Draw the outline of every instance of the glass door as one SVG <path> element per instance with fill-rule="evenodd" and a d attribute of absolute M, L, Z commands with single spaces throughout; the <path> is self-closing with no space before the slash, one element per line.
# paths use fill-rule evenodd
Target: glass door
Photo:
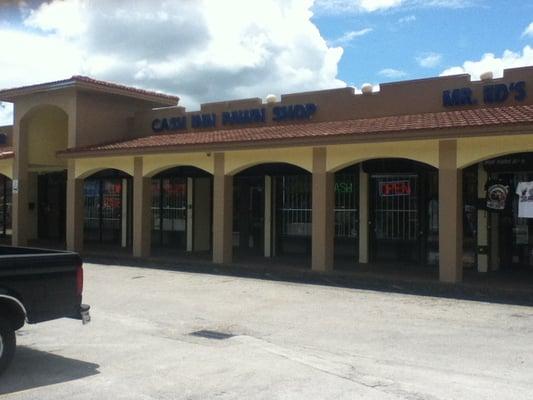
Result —
<path fill-rule="evenodd" d="M 241 177 L 236 177 L 234 182 L 234 218 L 233 222 L 234 246 L 238 248 L 239 253 L 244 254 L 263 255 L 264 249 L 264 180 L 264 176 L 250 177 L 246 175 Z"/>
<path fill-rule="evenodd" d="M 372 262 L 397 262 L 420 263 L 420 241 L 419 188 L 419 180 L 418 175 L 405 174 L 383 175 L 371 175 L 370 203 L 371 207 Z"/>

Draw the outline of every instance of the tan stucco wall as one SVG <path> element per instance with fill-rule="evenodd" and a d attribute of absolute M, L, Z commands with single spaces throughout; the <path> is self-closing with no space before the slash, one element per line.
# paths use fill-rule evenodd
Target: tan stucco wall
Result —
<path fill-rule="evenodd" d="M 419 141 L 385 142 L 381 143 L 366 143 L 345 145 L 327 146 L 327 168 L 328 172 L 335 172 L 345 167 L 367 160 L 381 158 L 397 157 L 409 159 L 422 162 L 438 168 L 438 140 L 421 140 Z"/>
<path fill-rule="evenodd" d="M 13 159 L 2 159 L 4 160 L 0 160 L 0 174 L 1 174 L 10 178 L 11 180 L 13 177 Z"/>
<path fill-rule="evenodd" d="M 519 135 L 510 135 L 503 131 L 501 136 L 466 138 L 458 139 L 458 156 L 457 158 L 458 168 L 463 168 L 481 161 L 500 156 L 513 153 L 533 151 L 533 134 Z"/>
<path fill-rule="evenodd" d="M 68 140 L 68 117 L 64 112 L 56 107 L 44 107 L 32 115 L 27 122 L 26 134 L 28 135 L 28 161 L 30 168 L 35 167 L 66 167 L 66 160 L 57 158 L 55 152 L 66 149 Z"/>
<path fill-rule="evenodd" d="M 173 167 L 182 166 L 192 166 L 203 170 L 209 173 L 213 174 L 214 167 L 212 154 L 203 152 L 201 153 L 185 153 L 175 154 L 153 155 L 143 156 L 143 176 L 150 177 L 160 172 Z"/>
<path fill-rule="evenodd" d="M 122 140 L 126 140 L 132 137 L 133 117 L 136 111 L 143 109 L 149 109 L 148 105 L 144 102 L 134 99 L 112 95 L 97 93 L 78 91 L 76 100 L 77 118 L 76 147 L 85 146 Z"/>
<path fill-rule="evenodd" d="M 280 148 L 256 150 L 251 150 L 233 151 L 225 152 L 225 173 L 228 175 L 233 175 L 247 168 L 264 163 L 276 163 L 280 162 L 292 164 L 311 172 L 313 159 L 312 147 L 295 147 L 293 148 Z"/>
<path fill-rule="evenodd" d="M 83 179 L 99 171 L 107 169 L 116 169 L 133 176 L 134 170 L 134 157 L 110 157 L 108 158 L 103 157 L 99 158 L 91 158 L 79 159 L 75 161 L 75 179 Z"/>

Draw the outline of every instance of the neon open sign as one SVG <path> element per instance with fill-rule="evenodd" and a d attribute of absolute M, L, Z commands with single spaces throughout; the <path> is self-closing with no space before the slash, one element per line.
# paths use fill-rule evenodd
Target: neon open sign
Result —
<path fill-rule="evenodd" d="M 404 180 L 404 181 L 379 182 L 379 192 L 380 196 L 385 196 L 383 197 L 392 196 L 407 196 L 411 195 L 411 186 L 409 181 Z"/>

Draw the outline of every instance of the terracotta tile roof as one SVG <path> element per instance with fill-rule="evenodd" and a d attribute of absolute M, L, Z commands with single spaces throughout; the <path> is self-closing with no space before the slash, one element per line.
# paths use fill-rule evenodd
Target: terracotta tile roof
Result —
<path fill-rule="evenodd" d="M 409 132 L 432 131 L 435 135 L 439 130 L 484 127 L 501 127 L 524 124 L 533 124 L 533 105 L 520 106 L 498 107 L 478 109 L 450 111 L 431 113 L 402 115 L 339 121 L 282 125 L 208 131 L 153 135 L 136 139 L 67 150 L 61 153 L 66 155 L 80 153 L 98 153 L 146 150 L 150 149 L 167 151 L 196 146 L 238 144 L 244 143 L 265 144 L 271 141 L 285 140 L 289 145 L 291 140 L 305 139 L 311 141 L 318 138 L 339 137 L 359 137 L 364 135 Z"/>
<path fill-rule="evenodd" d="M 44 83 L 25 86 L 0 90 L 0 98 L 7 98 L 22 93 L 35 90 L 51 88 L 59 86 L 80 83 L 85 84 L 102 89 L 112 89 L 121 91 L 136 95 L 154 97 L 161 100 L 168 104 L 175 105 L 179 101 L 179 97 L 158 92 L 146 90 L 114 83 L 95 79 L 84 76 L 76 75 L 67 79 Z"/>
<path fill-rule="evenodd" d="M 0 148 L 0 159 L 4 159 L 13 158 L 14 155 L 14 151 L 12 147 L 8 146 L 3 146 L 1 147 Z"/>

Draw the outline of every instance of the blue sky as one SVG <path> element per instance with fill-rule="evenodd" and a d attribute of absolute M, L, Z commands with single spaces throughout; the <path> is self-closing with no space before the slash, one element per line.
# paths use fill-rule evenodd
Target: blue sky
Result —
<path fill-rule="evenodd" d="M 468 60 L 480 60 L 485 53 L 491 53 L 500 58 L 506 49 L 520 53 L 526 45 L 533 45 L 533 34 L 523 34 L 533 19 L 533 1 L 479 1 L 445 2 L 440 6 L 407 5 L 369 12 L 365 12 L 360 10 L 324 13 L 318 13 L 313 19 L 323 34 L 330 42 L 344 45 L 344 53 L 339 65 L 339 78 L 353 85 L 366 81 L 374 83 L 435 76 L 452 67 L 461 65 Z M 334 42 L 338 38 L 346 37 L 349 32 L 365 33 L 347 42 Z"/>
<path fill-rule="evenodd" d="M 491 70 L 498 76 L 505 68 L 533 65 L 533 1 L 448 0 L 163 0 L 156 2 L 152 0 L 2 0 L 0 8 L 0 89 L 61 79 L 78 74 L 178 95 L 182 104 L 192 111 L 204 102 L 287 93 L 347 86 L 353 86 L 358 90 L 366 82 L 378 87 L 379 83 L 467 72 L 476 80 L 481 73 Z M 12 123 L 12 108 L 5 102 L 0 109 L 0 125 Z"/>

